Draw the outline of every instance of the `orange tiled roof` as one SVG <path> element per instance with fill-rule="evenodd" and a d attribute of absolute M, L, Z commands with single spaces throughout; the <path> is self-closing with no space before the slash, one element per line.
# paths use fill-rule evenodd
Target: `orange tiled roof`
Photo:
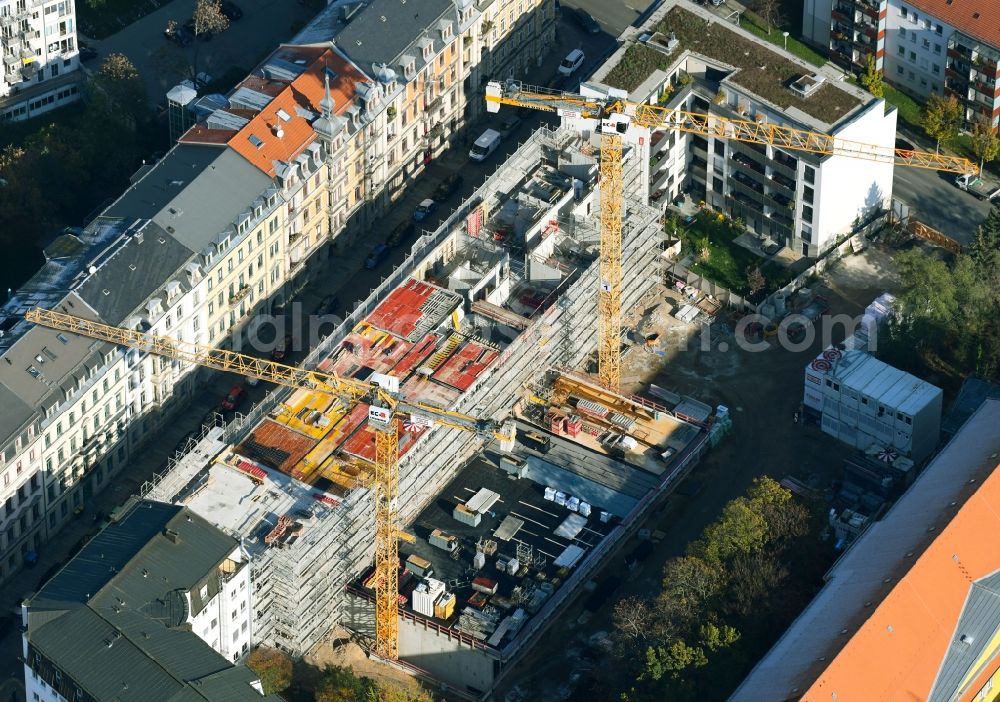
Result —
<path fill-rule="evenodd" d="M 962 32 L 1000 49 L 1000 3 L 996 0 L 909 0 L 908 4 L 945 22 Z"/>
<path fill-rule="evenodd" d="M 993 470 L 980 487 L 962 506 L 951 521 L 928 547 L 802 697 L 804 701 L 817 702 L 837 699 L 846 702 L 874 700 L 927 700 L 950 647 L 958 636 L 956 628 L 973 583 L 1000 569 L 1000 555 L 991 536 L 1000 532 L 1000 470 Z M 996 670 L 998 663 L 994 650 L 977 670 L 969 671 L 972 678 L 952 700 L 969 700 L 978 690 L 974 681 L 981 685 L 986 672 Z"/>
<path fill-rule="evenodd" d="M 324 69 L 329 68 L 335 75 L 330 82 L 331 95 L 335 105 L 334 112 L 341 115 L 353 101 L 358 83 L 368 82 L 367 78 L 352 65 L 327 48 L 314 60 L 308 68 L 275 97 L 264 109 L 229 140 L 229 145 L 259 169 L 271 176 L 275 175 L 275 161 L 289 161 L 298 156 L 313 139 L 314 135 L 310 122 L 295 111 L 297 106 L 319 114 L 319 105 L 324 96 Z M 287 121 L 277 114 L 280 109 L 288 117 Z M 276 136 L 280 126 L 281 136 Z"/>

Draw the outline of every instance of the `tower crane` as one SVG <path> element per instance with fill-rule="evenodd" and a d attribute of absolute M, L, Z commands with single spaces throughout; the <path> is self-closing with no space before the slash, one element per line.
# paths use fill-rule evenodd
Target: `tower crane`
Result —
<path fill-rule="evenodd" d="M 261 379 L 288 387 L 325 393 L 337 398 L 348 410 L 359 402 L 369 404 L 369 423 L 375 434 L 375 478 L 372 484 L 375 504 L 375 612 L 376 632 L 373 653 L 383 659 L 398 660 L 398 540 L 402 533 L 398 528 L 397 507 L 399 475 L 399 442 L 398 419 L 406 415 L 418 426 L 440 425 L 504 441 L 512 438 L 502 433 L 500 423 L 447 410 L 423 403 L 406 401 L 400 397 L 398 377 L 375 374 L 367 381 L 339 377 L 332 373 L 296 367 L 227 350 L 136 330 L 116 327 L 72 315 L 34 307 L 25 314 L 26 319 L 34 324 L 205 367 Z"/>
<path fill-rule="evenodd" d="M 510 80 L 488 82 L 485 92 L 488 112 L 497 112 L 502 105 L 536 109 L 596 121 L 600 137 L 600 239 L 598 313 L 598 375 L 601 383 L 616 392 L 620 389 L 621 268 L 622 212 L 623 207 L 622 154 L 623 137 L 631 126 L 652 129 L 663 129 L 832 156 L 843 156 L 903 166 L 959 173 L 977 173 L 979 168 L 963 157 L 885 147 L 762 121 L 743 120 L 634 102 L 615 96 L 591 97 L 554 91 Z"/>

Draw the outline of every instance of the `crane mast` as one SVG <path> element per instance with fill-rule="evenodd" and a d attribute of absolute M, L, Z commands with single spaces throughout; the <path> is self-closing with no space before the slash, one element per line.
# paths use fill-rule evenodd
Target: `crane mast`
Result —
<path fill-rule="evenodd" d="M 487 110 L 495 113 L 503 105 L 569 114 L 597 121 L 600 135 L 600 241 L 598 306 L 598 376 L 601 383 L 616 393 L 620 388 L 622 211 L 623 206 L 622 155 L 623 134 L 629 124 L 650 129 L 663 129 L 812 153 L 828 156 L 841 156 L 896 165 L 961 173 L 976 173 L 979 169 L 967 159 L 956 156 L 874 145 L 764 121 L 743 120 L 628 101 L 617 97 L 590 97 L 554 91 L 509 80 L 505 82 L 491 81 L 486 88 Z"/>

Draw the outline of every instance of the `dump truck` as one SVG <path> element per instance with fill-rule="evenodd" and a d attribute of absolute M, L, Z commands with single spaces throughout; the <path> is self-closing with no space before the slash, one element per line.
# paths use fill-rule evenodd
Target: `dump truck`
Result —
<path fill-rule="evenodd" d="M 974 195 L 980 199 L 990 201 L 1000 196 L 1000 180 L 989 175 L 981 173 L 977 175 L 969 173 L 960 175 L 955 178 L 955 183 L 958 188 Z"/>

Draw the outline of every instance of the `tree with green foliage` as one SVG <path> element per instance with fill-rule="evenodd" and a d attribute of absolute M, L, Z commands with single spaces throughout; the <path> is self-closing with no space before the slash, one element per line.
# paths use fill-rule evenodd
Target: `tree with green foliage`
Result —
<path fill-rule="evenodd" d="M 874 55 L 869 54 L 867 58 L 865 71 L 861 75 L 859 79 L 862 85 L 873 95 L 877 97 L 883 97 L 885 92 L 882 72 L 878 69 Z"/>
<path fill-rule="evenodd" d="M 977 228 L 975 236 L 969 248 L 969 254 L 978 266 L 983 266 L 987 264 L 994 253 L 1000 252 L 1000 204 L 993 204 L 987 217 L 981 225 Z M 2 174 L 2 166 L 0 166 L 0 174 Z"/>
<path fill-rule="evenodd" d="M 288 689 L 292 682 L 293 676 L 293 662 L 288 656 L 276 649 L 260 646 L 249 654 L 246 661 L 247 666 L 259 677 L 265 694 L 274 694 Z"/>
<path fill-rule="evenodd" d="M 991 215 L 981 227 L 967 254 L 957 256 L 951 265 L 915 249 L 898 255 L 897 260 L 903 291 L 898 297 L 897 313 L 878 337 L 879 353 L 889 362 L 922 376 L 927 374 L 927 365 L 962 378 L 973 373 L 995 382 L 1000 380 L 1000 252 L 998 248 L 1000 212 L 991 211 Z"/>
<path fill-rule="evenodd" d="M 971 147 L 974 154 L 979 160 L 979 170 L 982 171 L 985 163 L 995 160 L 1000 153 L 1000 139 L 990 126 L 985 122 L 981 120 L 977 120 L 973 126 L 971 134 Z"/>
<path fill-rule="evenodd" d="M 94 78 L 94 88 L 106 97 L 109 103 L 108 110 L 124 117 L 127 125 L 134 129 L 147 113 L 147 97 L 145 87 L 135 66 L 126 55 L 118 53 L 112 53 L 106 57 Z"/>
<path fill-rule="evenodd" d="M 693 669 L 705 666 L 708 662 L 704 649 L 699 646 L 691 646 L 683 640 L 679 639 L 666 646 L 648 648 L 646 653 L 645 667 L 640 680 L 658 681 L 664 678 L 678 679 Z"/>
<path fill-rule="evenodd" d="M 921 123 L 926 133 L 936 140 L 936 152 L 942 144 L 948 145 L 957 137 L 962 121 L 963 114 L 962 109 L 954 95 L 942 96 L 934 94 L 928 98 L 922 114 Z"/>

